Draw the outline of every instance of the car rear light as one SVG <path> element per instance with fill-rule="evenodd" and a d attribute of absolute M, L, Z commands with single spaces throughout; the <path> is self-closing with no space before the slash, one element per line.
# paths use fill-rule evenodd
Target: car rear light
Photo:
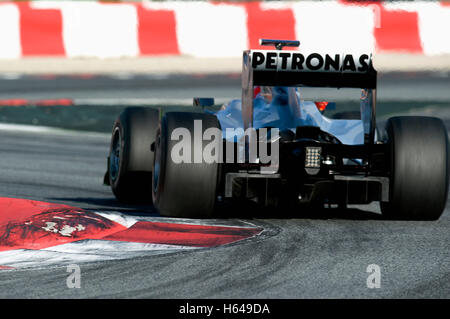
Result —
<path fill-rule="evenodd" d="M 328 104 L 328 102 L 324 101 L 318 101 L 314 102 L 319 111 L 323 112 L 326 108 Z"/>
<path fill-rule="evenodd" d="M 308 174 L 313 175 L 317 174 L 319 172 L 321 164 L 321 147 L 306 147 L 305 162 L 305 169 Z"/>
<path fill-rule="evenodd" d="M 317 108 L 320 112 L 324 112 L 327 108 L 327 110 L 332 110 L 336 109 L 336 104 L 335 102 L 321 101 L 316 101 L 314 102 Z"/>
<path fill-rule="evenodd" d="M 254 99 L 261 91 L 261 87 L 259 86 L 255 86 L 254 89 Z"/>

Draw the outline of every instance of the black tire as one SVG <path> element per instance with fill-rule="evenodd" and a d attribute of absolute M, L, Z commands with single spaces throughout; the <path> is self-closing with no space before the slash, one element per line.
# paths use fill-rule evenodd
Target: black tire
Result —
<path fill-rule="evenodd" d="M 208 218 L 213 216 L 216 199 L 216 190 L 218 175 L 218 162 L 208 163 L 194 163 L 192 159 L 195 153 L 202 154 L 203 148 L 212 141 L 202 141 L 202 143 L 194 143 L 194 120 L 202 120 L 202 136 L 207 128 L 220 128 L 220 124 L 214 115 L 202 113 L 176 112 L 168 112 L 162 119 L 157 134 L 155 145 L 155 153 L 154 172 L 152 191 L 154 205 L 162 216 L 193 218 Z M 176 144 L 182 142 L 171 140 L 171 134 L 175 128 L 186 128 L 190 133 L 191 139 L 185 141 L 191 150 L 191 163 L 175 163 L 171 156 L 172 150 Z M 213 142 L 222 143 L 222 138 Z"/>
<path fill-rule="evenodd" d="M 381 202 L 382 214 L 389 218 L 408 220 L 436 220 L 441 216 L 447 201 L 449 173 L 448 140 L 447 130 L 443 122 L 437 117 L 394 117 L 389 119 L 386 125 L 386 132 L 390 149 L 390 195 L 389 202 Z"/>
<path fill-rule="evenodd" d="M 113 128 L 110 147 L 110 154 L 108 158 L 108 171 L 109 183 L 115 196 L 120 202 L 127 203 L 152 203 L 151 189 L 152 169 L 154 154 L 150 148 L 155 139 L 157 129 L 159 120 L 159 111 L 148 107 L 129 107 L 123 111 L 115 122 Z"/>

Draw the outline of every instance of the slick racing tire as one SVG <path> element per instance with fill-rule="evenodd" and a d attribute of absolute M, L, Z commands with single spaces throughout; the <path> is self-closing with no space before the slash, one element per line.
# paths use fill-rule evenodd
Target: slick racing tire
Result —
<path fill-rule="evenodd" d="M 389 218 L 408 220 L 437 220 L 441 215 L 446 205 L 448 190 L 449 169 L 448 142 L 447 130 L 443 122 L 438 118 L 426 117 L 394 117 L 389 119 L 386 125 L 386 131 L 390 152 L 390 189 L 389 202 L 381 202 L 381 210 L 384 215 Z"/>
<path fill-rule="evenodd" d="M 206 145 L 215 146 L 218 151 L 223 138 L 212 137 L 210 141 L 206 141 L 202 137 L 207 128 L 215 128 L 220 130 L 219 122 L 214 115 L 202 113 L 178 112 L 168 112 L 162 119 L 156 136 L 153 182 L 152 187 L 153 203 L 161 215 L 171 217 L 200 218 L 208 218 L 213 216 L 216 199 L 216 190 L 218 175 L 218 160 L 206 162 L 202 155 Z M 194 132 L 194 120 L 201 120 L 201 128 Z M 186 161 L 174 158 L 181 154 L 186 155 Z M 173 132 L 180 127 L 183 135 Z M 186 147 L 181 151 L 180 146 Z M 199 162 L 198 155 L 202 157 Z"/>
<path fill-rule="evenodd" d="M 120 202 L 127 203 L 151 203 L 152 199 L 151 192 L 151 181 L 153 160 L 154 154 L 151 150 L 151 144 L 154 142 L 159 120 L 159 111 L 155 109 L 144 107 L 129 107 L 123 111 L 115 122 L 113 128 L 110 147 L 110 153 L 108 159 L 108 171 L 109 183 L 115 196 Z"/>

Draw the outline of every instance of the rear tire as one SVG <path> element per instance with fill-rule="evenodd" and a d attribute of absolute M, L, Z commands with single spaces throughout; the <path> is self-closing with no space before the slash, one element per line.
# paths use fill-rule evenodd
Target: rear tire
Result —
<path fill-rule="evenodd" d="M 389 202 L 380 202 L 381 210 L 384 215 L 390 218 L 412 220 L 437 220 L 441 215 L 447 202 L 449 172 L 448 141 L 447 129 L 441 119 L 429 117 L 394 117 L 389 119 L 386 125 L 386 130 L 390 151 L 390 195 Z"/>
<path fill-rule="evenodd" d="M 110 154 L 108 160 L 108 174 L 110 186 L 117 200 L 124 203 L 152 203 L 151 191 L 152 167 L 154 154 L 150 148 L 155 139 L 157 129 L 159 120 L 159 111 L 155 109 L 144 107 L 129 107 L 122 112 L 114 123 L 110 147 Z"/>
<path fill-rule="evenodd" d="M 219 122 L 214 115 L 202 113 L 174 112 L 168 112 L 162 119 L 156 136 L 155 149 L 154 172 L 152 190 L 154 204 L 161 215 L 170 217 L 203 218 L 208 218 L 213 216 L 216 199 L 216 190 L 218 174 L 218 162 L 206 163 L 203 159 L 200 164 L 193 161 L 194 154 L 203 154 L 203 149 L 207 144 L 214 143 L 218 147 L 222 140 L 206 141 L 194 142 L 194 120 L 202 120 L 202 136 L 207 128 L 216 128 L 220 130 Z M 182 141 L 190 149 L 191 155 L 190 163 L 175 163 L 171 155 L 174 147 Z M 175 140 L 171 138 L 173 131 L 178 128 L 184 128 L 189 132 L 190 138 Z"/>

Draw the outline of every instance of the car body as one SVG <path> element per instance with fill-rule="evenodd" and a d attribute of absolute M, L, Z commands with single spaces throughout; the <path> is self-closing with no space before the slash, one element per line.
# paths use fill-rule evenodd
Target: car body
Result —
<path fill-rule="evenodd" d="M 139 147 L 128 142 L 127 132 L 122 132 L 122 152 L 112 138 L 106 181 L 119 183 L 109 172 L 119 170 L 120 162 L 125 175 L 130 172 L 126 189 L 140 192 L 145 189 L 143 197 L 150 197 L 162 215 L 180 217 L 212 217 L 218 202 L 237 199 L 249 199 L 262 205 L 282 208 L 308 206 L 312 208 L 321 208 L 327 205 L 367 204 L 373 201 L 380 201 L 382 213 L 389 217 L 408 219 L 438 219 L 446 204 L 448 185 L 448 140 L 446 128 L 439 119 L 422 117 L 397 117 L 389 119 L 386 128 L 376 128 L 376 107 L 377 74 L 370 54 L 324 54 L 282 50 L 283 46 L 297 46 L 297 41 L 261 40 L 261 44 L 274 45 L 278 50 L 246 50 L 243 54 L 242 83 L 242 97 L 225 104 L 219 111 L 207 110 L 214 100 L 210 98 L 194 98 L 194 105 L 198 106 L 200 112 L 170 112 L 144 123 L 140 134 L 143 145 L 147 145 L 146 155 L 130 155 Z M 337 113 L 327 117 L 328 109 L 336 108 L 336 102 L 327 100 L 303 100 L 302 90 L 308 88 L 322 88 L 349 89 L 359 92 L 356 101 L 358 112 Z M 216 150 L 209 153 L 210 160 L 195 162 L 195 156 L 205 152 L 205 148 Z M 133 162 L 133 156 L 148 164 L 138 168 L 127 167 L 126 162 Z M 182 160 L 174 160 L 173 156 L 177 152 L 190 155 Z M 208 129 L 217 129 L 221 136 L 214 135 Z M 430 192 L 430 181 L 439 191 Z M 144 182 L 135 176 L 145 176 Z M 121 122 L 128 121 L 126 115 Z"/>

